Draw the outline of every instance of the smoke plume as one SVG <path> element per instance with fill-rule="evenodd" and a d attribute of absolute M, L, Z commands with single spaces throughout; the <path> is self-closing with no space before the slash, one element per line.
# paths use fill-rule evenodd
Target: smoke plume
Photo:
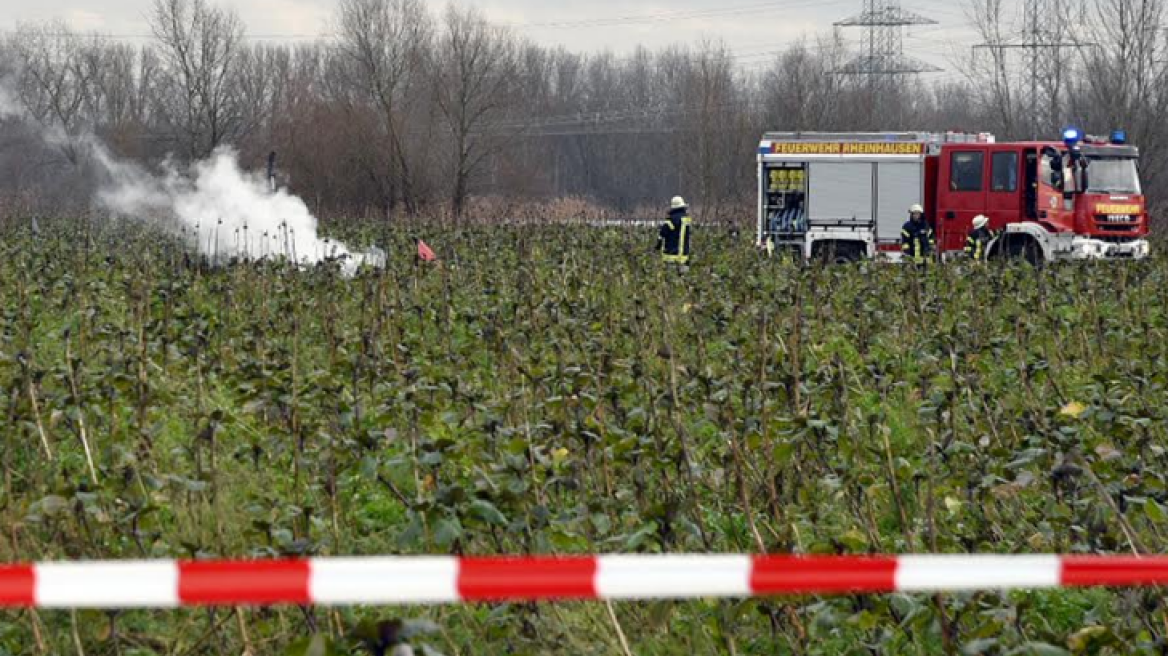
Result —
<path fill-rule="evenodd" d="M 135 164 L 115 160 L 100 144 L 94 144 L 96 159 L 110 180 L 98 190 L 96 201 L 102 206 L 120 215 L 132 217 L 170 219 L 180 232 L 202 253 L 217 260 L 232 258 L 247 259 L 285 258 L 300 263 L 315 263 L 327 258 L 342 258 L 346 271 L 353 272 L 362 262 L 382 267 L 384 255 L 379 252 L 355 253 L 343 244 L 319 237 L 317 220 L 300 198 L 282 189 L 270 192 L 264 177 L 241 170 L 235 151 L 222 147 L 208 159 L 194 164 L 186 171 L 171 163 L 164 165 L 164 175 L 154 176 Z"/>
<path fill-rule="evenodd" d="M 341 259 L 344 272 L 352 274 L 360 265 L 385 266 L 385 253 L 375 248 L 359 254 L 341 243 L 318 236 L 318 221 L 301 199 L 284 189 L 270 190 L 264 177 L 241 169 L 236 152 L 227 146 L 217 150 L 207 159 L 184 168 L 168 160 L 158 175 L 135 163 L 118 158 L 93 134 L 71 135 L 56 126 L 40 126 L 39 133 L 45 143 L 59 148 L 87 151 L 97 167 L 101 181 L 94 199 L 95 204 L 123 217 L 158 223 L 169 228 L 202 254 L 219 262 L 235 259 L 250 260 L 281 258 L 301 264 L 315 264 L 329 258 Z M 0 79 L 0 118 L 15 118 L 34 123 L 27 115 L 13 90 L 12 81 Z"/>

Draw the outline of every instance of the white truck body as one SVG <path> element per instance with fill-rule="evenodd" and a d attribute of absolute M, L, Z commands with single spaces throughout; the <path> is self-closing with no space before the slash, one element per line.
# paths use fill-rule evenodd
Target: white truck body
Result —
<path fill-rule="evenodd" d="M 926 158 L 940 143 L 978 140 L 978 135 L 918 133 L 766 133 L 760 143 L 757 156 L 758 198 L 757 240 L 761 246 L 772 240 L 777 249 L 798 250 L 806 260 L 818 257 L 840 261 L 873 258 L 882 253 L 894 260 L 900 258 L 895 249 L 910 206 L 925 203 Z"/>

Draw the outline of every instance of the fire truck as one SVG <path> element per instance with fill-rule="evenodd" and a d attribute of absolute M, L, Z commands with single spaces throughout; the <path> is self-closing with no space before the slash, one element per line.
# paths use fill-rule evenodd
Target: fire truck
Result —
<path fill-rule="evenodd" d="M 975 217 L 985 214 L 997 236 L 989 247 L 989 258 L 1024 258 L 1033 263 L 1065 260 L 1145 258 L 1149 253 L 1149 222 L 1137 168 L 1139 152 L 1120 130 L 1105 138 L 1087 136 L 1068 128 L 1062 142 L 999 142 L 989 133 L 766 133 L 758 147 L 758 245 L 796 252 L 806 259 L 845 262 L 868 258 L 901 259 L 900 234 L 911 206 L 921 204 L 936 235 L 938 252 L 943 259 L 961 253 Z"/>

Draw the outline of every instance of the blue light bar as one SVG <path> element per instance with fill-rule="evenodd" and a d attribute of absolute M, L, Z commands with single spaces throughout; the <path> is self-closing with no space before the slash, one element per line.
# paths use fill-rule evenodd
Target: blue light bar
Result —
<path fill-rule="evenodd" d="M 1127 135 L 1125 130 L 1116 130 L 1111 133 L 1111 143 L 1117 145 L 1123 145 L 1127 143 Z"/>
<path fill-rule="evenodd" d="M 1082 139 L 1082 134 L 1077 128 L 1067 128 L 1063 134 L 1064 143 L 1069 147 L 1072 147 Z"/>

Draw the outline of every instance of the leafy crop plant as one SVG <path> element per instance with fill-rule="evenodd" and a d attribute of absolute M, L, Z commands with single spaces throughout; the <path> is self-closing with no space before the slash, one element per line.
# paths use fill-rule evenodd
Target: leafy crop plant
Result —
<path fill-rule="evenodd" d="M 300 270 L 276 260 L 213 267 L 149 228 L 80 221 L 42 222 L 40 236 L 11 227 L 0 236 L 0 561 L 399 554 L 577 554 L 601 552 L 944 553 L 1123 553 L 1164 551 L 1168 500 L 1168 262 L 1161 258 L 1123 264 L 971 267 L 958 263 L 925 271 L 872 264 L 812 268 L 763 258 L 729 233 L 702 233 L 696 260 L 684 277 L 661 267 L 644 232 L 553 227 L 477 228 L 426 235 L 441 263 L 416 264 L 413 232 L 354 229 L 335 238 L 387 251 L 389 266 L 346 276 L 337 262 Z M 423 608 L 0 612 L 0 654 L 124 655 L 402 653 L 403 645 L 446 654 L 1161 654 L 1168 630 L 1164 597 L 1159 591 L 1089 590 L 918 596 L 904 594 L 674 603 L 475 605 Z"/>

